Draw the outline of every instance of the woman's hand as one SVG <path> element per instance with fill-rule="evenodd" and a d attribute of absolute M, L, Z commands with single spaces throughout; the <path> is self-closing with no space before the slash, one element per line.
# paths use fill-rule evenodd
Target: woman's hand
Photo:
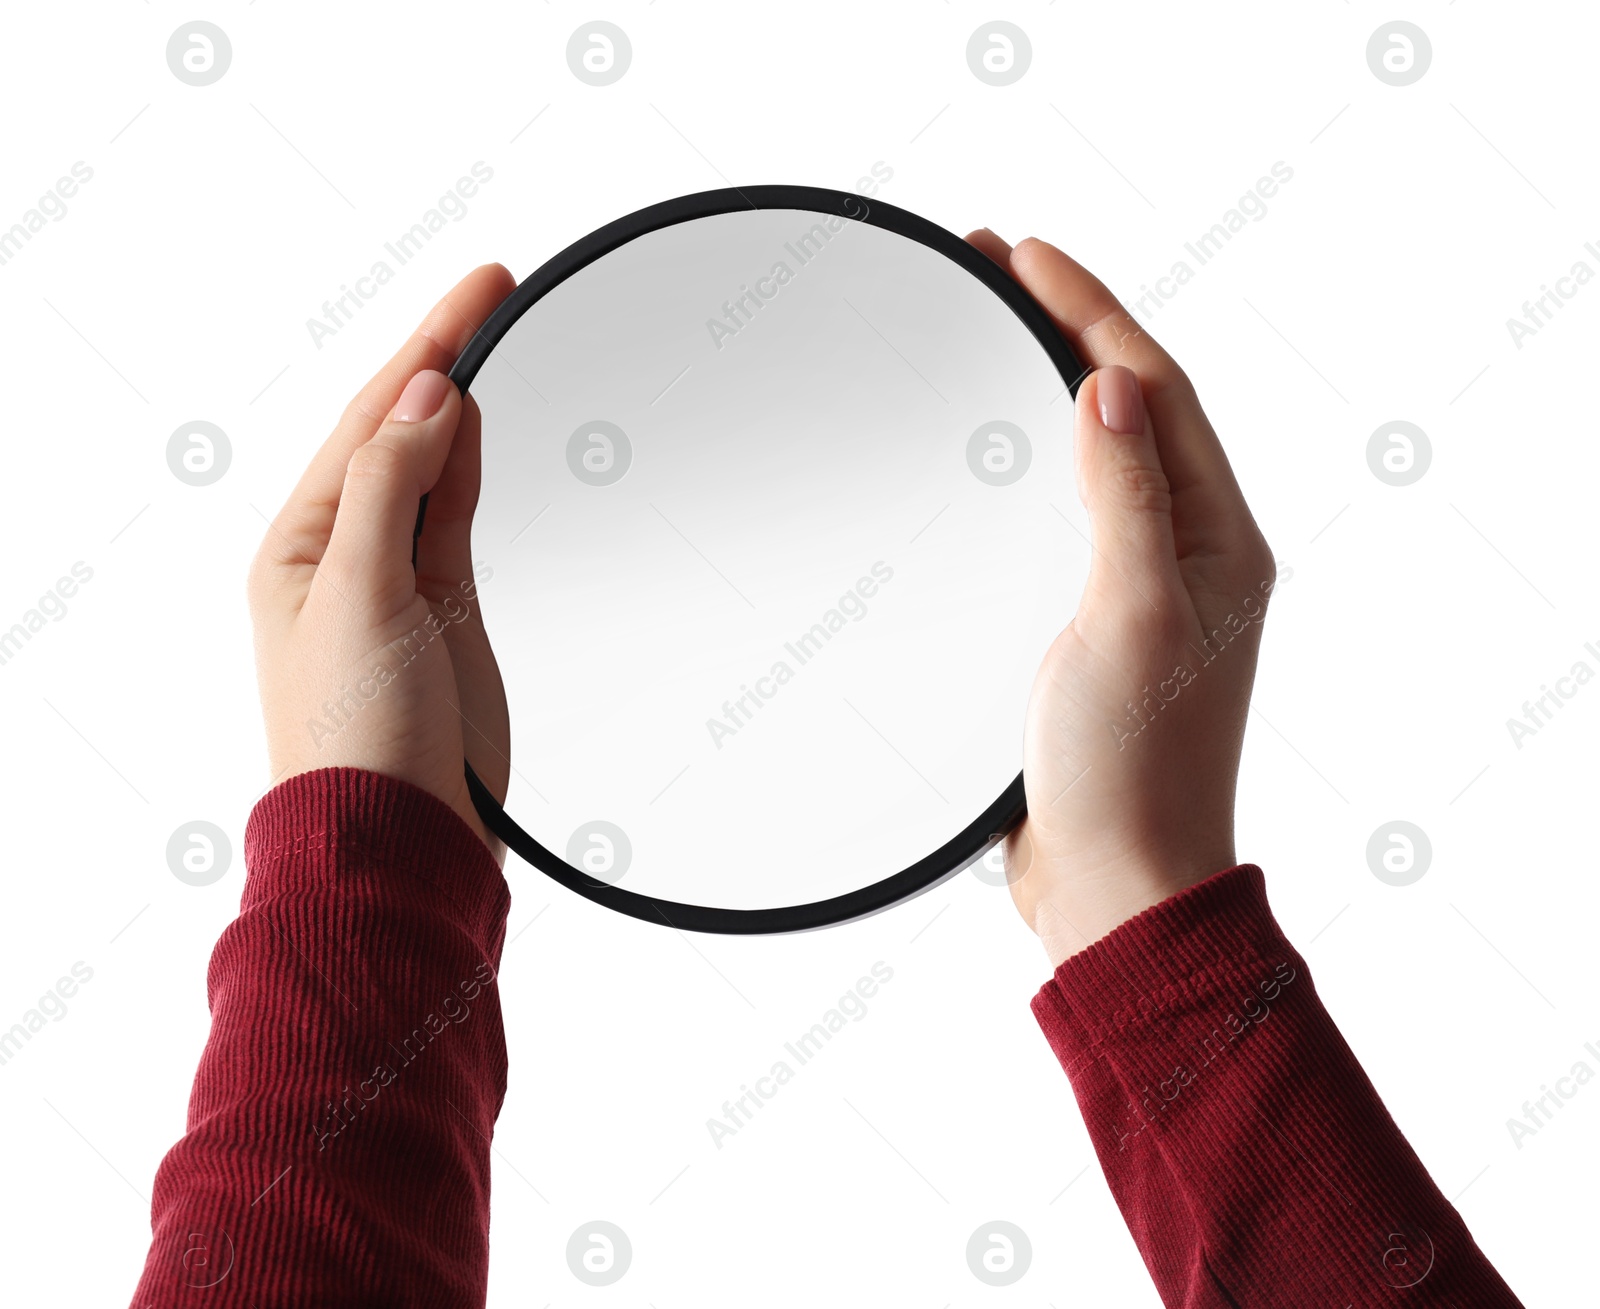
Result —
<path fill-rule="evenodd" d="M 479 777 L 502 800 L 509 775 L 509 727 L 504 689 L 479 611 L 469 532 L 480 485 L 480 414 L 443 373 L 516 283 L 504 267 L 489 264 L 474 271 L 434 308 L 404 347 L 355 397 L 268 530 L 251 570 L 249 586 L 259 684 L 274 782 L 315 769 L 339 766 L 366 769 L 410 782 L 450 804 L 502 860 L 503 848 L 484 830 L 467 793 L 464 775 L 465 745 L 470 741 Z M 426 523 L 413 570 L 413 533 L 421 495 L 430 494 Z"/>
<path fill-rule="evenodd" d="M 1024 776 L 1029 816 L 1007 841 L 1007 867 L 1014 901 L 1056 965 L 1143 910 L 1235 862 L 1233 808 L 1240 754 L 1266 603 L 1275 582 L 1274 560 L 1187 377 L 1100 282 L 1065 254 L 1034 238 L 1012 249 L 990 232 L 969 238 L 1013 275 L 1052 316 L 1092 374 L 1076 396 L 1075 439 L 1078 492 L 1090 513 L 1093 553 L 1090 574 L 1075 617 L 1046 653 L 1032 691 L 1024 738 Z"/>

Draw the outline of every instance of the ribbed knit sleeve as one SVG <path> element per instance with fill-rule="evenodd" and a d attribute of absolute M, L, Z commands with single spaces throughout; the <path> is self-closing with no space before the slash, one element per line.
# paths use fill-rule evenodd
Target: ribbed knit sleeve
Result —
<path fill-rule="evenodd" d="M 1105 1175 L 1165 1305 L 1186 1309 L 1399 1307 L 1410 1309 L 1507 1309 L 1520 1303 L 1482 1254 L 1395 1124 L 1316 994 L 1306 962 L 1287 941 L 1270 912 L 1261 869 L 1247 865 L 1224 871 L 1143 913 L 1062 964 L 1033 1001 L 1034 1012 L 1071 1082 Z"/>
<path fill-rule="evenodd" d="M 133 1305 L 137 1308 L 275 1306 L 482 1306 L 486 1294 L 491 1134 L 506 1088 L 506 1053 L 496 978 L 510 902 L 505 880 L 481 840 L 446 804 L 407 783 L 354 769 L 328 769 L 292 777 L 260 800 L 249 820 L 244 844 L 248 871 L 239 916 L 223 933 L 212 955 L 207 983 L 212 1025 L 193 1086 L 185 1135 L 166 1156 L 156 1175 L 152 1208 L 153 1239 Z"/>

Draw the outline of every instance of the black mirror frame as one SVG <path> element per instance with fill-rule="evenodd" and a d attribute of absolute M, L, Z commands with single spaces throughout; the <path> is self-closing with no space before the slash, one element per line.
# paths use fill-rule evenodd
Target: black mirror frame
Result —
<path fill-rule="evenodd" d="M 694 193 L 647 207 L 601 227 L 563 250 L 524 280 L 477 331 L 450 371 L 451 379 L 463 394 L 510 327 L 547 293 L 598 258 L 647 233 L 695 219 L 745 210 L 801 210 L 866 223 L 915 241 L 942 254 L 981 281 L 1017 316 L 1041 345 L 1073 397 L 1087 372 L 1045 311 L 999 266 L 964 240 L 917 215 L 866 196 L 817 187 L 766 185 Z M 534 840 L 503 808 L 467 763 L 466 778 L 473 803 L 487 828 L 524 860 L 572 892 L 605 907 L 645 921 L 696 932 L 742 935 L 788 933 L 827 927 L 875 914 L 932 888 L 982 858 L 1027 813 L 1022 773 L 969 826 L 936 850 L 898 873 L 846 894 L 804 904 L 752 910 L 725 909 L 659 899 L 595 880 Z M 415 533 L 421 536 L 426 512 L 424 496 Z"/>

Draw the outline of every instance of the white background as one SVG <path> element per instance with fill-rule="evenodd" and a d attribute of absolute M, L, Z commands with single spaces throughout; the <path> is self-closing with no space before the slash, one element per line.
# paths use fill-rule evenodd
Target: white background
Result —
<path fill-rule="evenodd" d="M 0 1204 L 5 1300 L 116 1304 L 131 1293 L 146 1246 L 150 1177 L 176 1137 L 206 1028 L 205 963 L 239 899 L 243 824 L 266 782 L 242 581 L 264 523 L 346 400 L 464 270 L 497 258 L 521 277 L 570 240 L 636 206 L 732 181 L 852 185 L 879 160 L 894 170 L 881 197 L 950 227 L 1054 238 L 1132 299 L 1280 159 L 1295 177 L 1149 324 L 1196 379 L 1287 577 L 1274 602 L 1242 775 L 1239 854 L 1265 866 L 1276 911 L 1395 1116 L 1494 1262 L 1529 1305 L 1591 1299 L 1600 1084 L 1590 1083 L 1519 1150 L 1505 1122 L 1600 1042 L 1594 975 L 1594 682 L 1518 750 L 1505 723 L 1600 641 L 1592 593 L 1596 283 L 1518 350 L 1505 324 L 1600 238 L 1600 202 L 1591 168 L 1597 19 L 1582 7 L 1435 3 L 1202 6 L 910 3 L 342 6 L 258 4 L 7 6 L 0 48 L 0 228 L 17 220 L 80 159 L 94 177 L 0 272 L 7 496 L 0 528 L 0 629 L 18 621 L 76 560 L 94 577 L 0 672 L 8 828 L 0 1028 L 81 959 L 94 977 L 0 1072 L 7 1181 Z M 497 1135 L 491 1304 L 1156 1304 L 1060 1073 L 1026 1006 L 1048 967 L 1002 891 L 969 875 L 868 922 L 790 939 L 687 938 L 605 913 L 512 863 L 515 903 L 502 973 L 512 1084 Z M 704 1123 L 878 959 L 895 971 L 868 1011 L 719 1152 Z M 495 172 L 468 208 L 335 336 L 315 348 L 305 323 L 479 159 Z M 565 1266 L 567 1235 L 597 1217 L 630 1233 L 634 1266 L 610 1289 L 580 1286 Z M 1034 1266 L 1015 1287 L 985 1288 L 966 1269 L 967 1236 L 997 1217 L 1031 1234 Z M 233 836 L 233 868 L 205 889 L 179 883 L 164 856 L 173 829 L 198 817 Z M 568 35 L 594 17 L 628 31 L 634 64 L 614 86 L 584 86 L 565 65 Z M 227 30 L 234 61 L 214 86 L 188 87 L 167 69 L 168 35 L 194 17 Z M 968 36 L 995 17 L 1029 32 L 1034 62 L 1013 86 L 985 86 L 966 67 Z M 227 431 L 234 460 L 214 486 L 184 486 L 166 467 L 167 437 L 196 417 Z M 1370 33 L 1400 16 L 1428 31 L 1434 62 L 1413 86 L 1386 86 L 1365 61 Z M 1434 448 L 1427 475 L 1397 489 L 1368 471 L 1368 436 L 1394 418 L 1420 424 Z M 1395 818 L 1427 831 L 1434 861 L 1414 886 L 1386 886 L 1367 867 L 1368 837 Z"/>

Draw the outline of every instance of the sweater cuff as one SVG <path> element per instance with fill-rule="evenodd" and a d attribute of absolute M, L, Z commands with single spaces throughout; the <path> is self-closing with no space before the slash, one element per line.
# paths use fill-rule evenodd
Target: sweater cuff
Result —
<path fill-rule="evenodd" d="M 1220 994 L 1252 988 L 1284 961 L 1305 966 L 1271 915 L 1261 868 L 1247 864 L 1224 870 L 1148 909 L 1062 963 L 1033 1000 L 1031 1009 L 1069 1074 L 1104 1043 L 1126 1033 L 1131 1036 L 1153 1019 L 1190 1009 Z"/>
<path fill-rule="evenodd" d="M 244 844 L 248 873 L 240 910 L 249 910 L 279 896 L 325 889 L 364 871 L 381 870 L 385 875 L 413 877 L 433 886 L 454 908 L 460 927 L 481 943 L 497 939 L 509 911 L 510 892 L 499 866 L 477 833 L 445 802 L 410 783 L 361 769 L 339 766 L 295 775 L 274 788 L 257 803 L 248 820 Z"/>

